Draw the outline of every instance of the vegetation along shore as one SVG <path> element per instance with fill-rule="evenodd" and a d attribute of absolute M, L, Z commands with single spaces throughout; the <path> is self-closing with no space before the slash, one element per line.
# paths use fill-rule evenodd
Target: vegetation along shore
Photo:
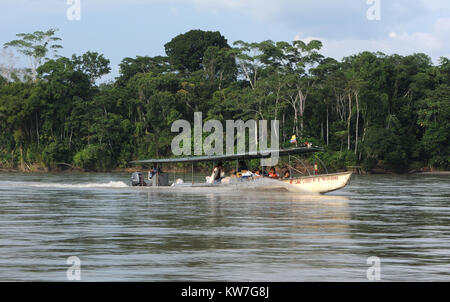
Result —
<path fill-rule="evenodd" d="M 146 56 L 126 57 L 121 62 L 119 75 L 114 81 L 98 84 L 100 78 L 110 72 L 110 61 L 95 50 L 65 58 L 56 55 L 64 43 L 55 29 L 27 34 L 17 34 L 17 40 L 5 43 L 0 69 L 0 171 L 57 171 L 69 169 L 84 171 L 114 171 L 130 169 L 130 160 L 171 156 L 172 122 L 181 119 L 193 122 L 194 112 L 202 112 L 204 120 L 280 120 L 280 147 L 289 148 L 291 135 L 296 135 L 298 145 L 307 142 L 324 147 L 324 152 L 316 154 L 332 172 L 358 166 L 363 171 L 404 173 L 449 170 L 450 110 L 450 60 L 444 56 L 435 65 L 427 54 L 419 53 L 406 56 L 367 52 L 351 55 L 340 61 L 321 55 L 322 42 L 315 40 L 308 42 L 254 42 L 236 41 L 232 45 L 218 32 L 195 30 L 176 36 L 165 45 L 166 56 Z M 25 55 L 31 63 L 29 68 L 17 68 L 7 56 Z M 310 157 L 308 161 L 312 164 L 316 158 Z"/>

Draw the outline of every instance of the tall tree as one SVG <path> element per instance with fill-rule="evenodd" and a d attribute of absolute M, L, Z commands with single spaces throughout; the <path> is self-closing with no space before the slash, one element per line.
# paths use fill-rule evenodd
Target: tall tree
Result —
<path fill-rule="evenodd" d="M 75 69 L 82 72 L 88 76 L 92 85 L 94 85 L 96 80 L 105 75 L 109 73 L 111 69 L 109 65 L 111 60 L 104 58 L 103 54 L 99 54 L 96 52 L 91 52 L 89 51 L 81 56 L 76 56 L 75 54 L 72 56 L 72 60 L 75 64 Z"/>
<path fill-rule="evenodd" d="M 425 130 L 421 144 L 426 153 L 430 159 L 431 166 L 449 168 L 450 166 L 450 150 L 449 146 L 450 136 L 450 86 L 447 84 L 442 84 L 436 89 L 427 93 L 425 98 L 419 102 L 419 115 L 418 122 L 419 126 Z"/>
<path fill-rule="evenodd" d="M 235 58 L 235 53 L 232 49 L 228 48 L 220 48 L 216 46 L 210 46 L 204 53 L 203 61 L 203 65 L 206 71 L 208 77 L 211 82 L 218 80 L 219 84 L 219 90 L 222 89 L 223 82 L 230 83 L 236 79 L 237 71 L 236 63 Z"/>
<path fill-rule="evenodd" d="M 171 64 L 179 71 L 183 73 L 188 72 L 194 72 L 203 68 L 203 58 L 207 49 L 212 46 L 220 48 L 230 48 L 225 38 L 218 31 L 214 32 L 210 31 L 192 30 L 191 31 L 178 35 L 169 42 L 165 44 L 165 50 Z"/>
<path fill-rule="evenodd" d="M 171 67 L 168 61 L 168 58 L 163 56 L 150 57 L 148 56 L 138 56 L 135 58 L 131 58 L 127 57 L 123 59 L 119 65 L 119 71 L 120 75 L 117 79 L 117 83 L 123 86 L 135 75 L 139 73 L 145 73 L 152 72 L 158 74 L 166 73 L 171 71 Z"/>
<path fill-rule="evenodd" d="M 62 39 L 54 35 L 59 29 L 50 29 L 46 31 L 36 31 L 33 33 L 22 33 L 15 35 L 22 39 L 17 39 L 4 44 L 4 48 L 14 48 L 20 53 L 26 56 L 29 60 L 31 72 L 33 80 L 37 80 L 37 68 L 43 63 L 44 59 L 50 59 L 47 57 L 50 50 L 56 57 L 58 49 L 62 49 L 62 46 L 56 43 Z"/>

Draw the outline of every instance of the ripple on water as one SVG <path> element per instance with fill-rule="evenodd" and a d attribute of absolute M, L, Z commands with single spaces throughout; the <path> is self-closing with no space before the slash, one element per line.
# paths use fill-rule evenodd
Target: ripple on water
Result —
<path fill-rule="evenodd" d="M 325 195 L 239 190 L 186 189 L 174 191 L 131 188 L 126 185 L 130 175 L 124 173 L 112 174 L 38 174 L 0 173 L 0 280 L 65 281 L 68 256 L 78 256 L 82 261 L 82 279 L 87 281 L 365 281 L 368 266 L 366 261 L 369 256 L 379 256 L 382 267 L 382 281 L 450 281 L 450 207 L 448 202 L 450 194 L 449 176 L 394 176 L 390 175 L 354 176 L 349 186 L 339 191 Z"/>

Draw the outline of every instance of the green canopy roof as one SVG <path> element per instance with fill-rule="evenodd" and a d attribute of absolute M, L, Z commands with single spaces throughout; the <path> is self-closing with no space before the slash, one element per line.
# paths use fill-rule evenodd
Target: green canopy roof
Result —
<path fill-rule="evenodd" d="M 319 147 L 295 147 L 297 148 L 274 150 L 268 150 L 257 152 L 248 152 L 236 154 L 226 155 L 199 156 L 189 157 L 172 158 L 160 159 L 153 159 L 132 161 L 132 163 L 170 163 L 193 162 L 220 161 L 242 160 L 246 160 L 271 157 L 271 155 L 277 152 L 280 157 L 283 156 L 298 154 L 305 154 L 309 153 L 320 152 L 324 150 Z M 260 153 L 264 151 L 264 155 Z"/>

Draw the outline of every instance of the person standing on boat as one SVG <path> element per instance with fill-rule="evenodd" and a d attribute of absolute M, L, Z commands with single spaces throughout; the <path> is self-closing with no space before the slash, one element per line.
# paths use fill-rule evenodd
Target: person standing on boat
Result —
<path fill-rule="evenodd" d="M 148 173 L 148 180 L 152 180 L 153 176 L 157 174 L 157 170 L 155 166 L 152 166 L 151 170 Z"/>

